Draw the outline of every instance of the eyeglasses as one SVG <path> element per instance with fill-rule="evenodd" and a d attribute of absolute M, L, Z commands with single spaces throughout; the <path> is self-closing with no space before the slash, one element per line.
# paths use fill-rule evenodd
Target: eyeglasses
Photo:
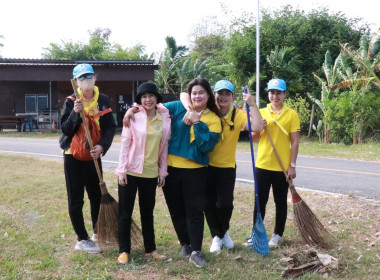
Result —
<path fill-rule="evenodd" d="M 85 74 L 80 76 L 79 78 L 78 76 L 78 80 L 82 81 L 86 79 L 92 79 L 94 75 L 90 73 L 89 74 Z"/>

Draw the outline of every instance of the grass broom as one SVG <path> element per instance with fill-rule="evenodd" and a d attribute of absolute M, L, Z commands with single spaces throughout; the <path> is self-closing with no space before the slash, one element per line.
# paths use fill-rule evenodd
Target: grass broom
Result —
<path fill-rule="evenodd" d="M 252 137 L 251 132 L 252 132 L 250 120 L 249 106 L 246 103 L 249 133 L 249 137 L 251 154 L 252 163 L 254 179 L 255 193 L 256 206 L 257 212 L 256 217 L 256 221 L 253 227 L 251 236 L 247 240 L 247 244 L 250 249 L 255 248 L 256 252 L 264 256 L 269 255 L 269 248 L 268 239 L 264 223 L 261 215 L 259 203 L 258 190 L 256 174 L 255 166 L 254 153 L 252 141 Z M 244 87 L 244 92 L 247 93 L 246 87 Z"/>
<path fill-rule="evenodd" d="M 99 183 L 102 195 L 101 200 L 99 213 L 97 222 L 95 230 L 98 236 L 98 242 L 103 243 L 118 243 L 118 214 L 119 208 L 118 203 L 111 195 L 108 191 L 105 183 L 97 160 L 93 160 L 95 165 L 96 170 L 99 178 L 100 183 Z M 142 235 L 141 230 L 136 223 L 132 219 L 131 230 L 131 235 L 132 243 L 140 246 L 143 244 L 142 239 Z M 85 117 L 84 110 L 80 114 L 84 126 L 85 134 L 91 150 L 93 149 L 93 144 L 88 126 Z M 76 97 L 78 99 L 80 98 L 74 78 L 70 80 Z"/>
<path fill-rule="evenodd" d="M 288 175 L 281 160 L 277 151 L 267 128 L 266 126 L 265 131 L 274 151 L 275 154 L 289 185 L 289 188 L 291 192 L 294 215 L 294 222 L 302 238 L 306 244 L 313 246 L 319 246 L 323 248 L 327 249 L 331 247 L 328 241 L 331 237 L 330 233 L 326 229 L 313 212 L 297 192 L 294 186 L 293 181 Z"/>

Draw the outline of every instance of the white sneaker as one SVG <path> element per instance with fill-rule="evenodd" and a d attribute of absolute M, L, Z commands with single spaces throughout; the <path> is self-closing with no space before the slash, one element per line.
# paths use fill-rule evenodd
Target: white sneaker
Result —
<path fill-rule="evenodd" d="M 277 247 L 283 240 L 283 238 L 277 234 L 273 234 L 269 242 L 269 246 L 272 247 Z"/>
<path fill-rule="evenodd" d="M 242 244 L 247 247 L 253 246 L 253 242 L 252 238 L 248 238 L 245 243 Z"/>
<path fill-rule="evenodd" d="M 220 252 L 223 242 L 224 241 L 217 236 L 216 235 L 213 239 L 212 243 L 210 247 L 210 251 L 211 253 L 215 253 Z"/>
<path fill-rule="evenodd" d="M 234 243 L 230 237 L 228 233 L 229 232 L 226 232 L 222 240 L 223 241 L 223 245 L 224 245 L 226 249 L 230 249 L 234 248 Z"/>
<path fill-rule="evenodd" d="M 98 242 L 98 235 L 94 233 L 91 238 L 92 241 L 94 242 Z"/>
<path fill-rule="evenodd" d="M 100 253 L 103 251 L 91 240 L 83 240 L 77 242 L 75 248 L 77 250 L 81 250 L 90 253 Z"/>

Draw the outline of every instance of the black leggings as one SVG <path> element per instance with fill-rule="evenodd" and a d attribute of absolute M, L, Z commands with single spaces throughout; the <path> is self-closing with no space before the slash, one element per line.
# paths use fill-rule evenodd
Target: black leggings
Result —
<path fill-rule="evenodd" d="M 233 210 L 234 190 L 236 175 L 236 168 L 222 168 L 210 166 L 208 168 L 205 207 L 205 215 L 212 237 L 218 236 L 219 238 L 223 238 L 228 229 Z"/>
<path fill-rule="evenodd" d="M 131 229 L 131 221 L 137 190 L 139 195 L 139 199 L 140 213 L 145 252 L 150 253 L 156 250 L 154 227 L 154 217 L 153 213 L 155 205 L 156 188 L 158 182 L 157 178 L 145 178 L 127 175 L 127 185 L 125 186 L 118 185 L 119 205 L 119 253 L 125 252 L 129 254 L 131 249 L 130 231 Z"/>
<path fill-rule="evenodd" d="M 271 185 L 273 189 L 273 194 L 276 210 L 276 219 L 274 231 L 273 233 L 282 236 L 284 231 L 287 217 L 287 204 L 288 184 L 286 180 L 285 176 L 282 171 L 272 171 L 264 169 L 256 168 L 257 181 L 259 201 L 261 214 L 264 220 L 265 215 L 265 211 L 269 196 Z M 255 200 L 254 217 L 254 225 L 256 221 L 257 210 L 256 212 L 256 202 Z"/>
<path fill-rule="evenodd" d="M 82 240 L 86 240 L 89 238 L 85 226 L 83 214 L 84 196 L 85 189 L 87 192 L 90 203 L 92 226 L 95 227 L 98 217 L 100 206 L 101 194 L 98 175 L 93 161 L 82 161 L 75 159 L 71 154 L 64 154 L 64 169 L 68 199 L 68 206 L 70 218 L 75 232 L 79 241 Z M 102 170 L 101 161 L 99 157 L 98 161 L 100 169 Z"/>
<path fill-rule="evenodd" d="M 177 168 L 169 166 L 168 171 L 169 174 L 166 178 L 165 186 L 163 188 L 164 195 L 178 239 L 181 245 L 191 245 L 193 251 L 201 251 L 202 245 L 204 226 L 204 199 L 207 176 L 207 167 L 190 169 L 184 168 Z"/>

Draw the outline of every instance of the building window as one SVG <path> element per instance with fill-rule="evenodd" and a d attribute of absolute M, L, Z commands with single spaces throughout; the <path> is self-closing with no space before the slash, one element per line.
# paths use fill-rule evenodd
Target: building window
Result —
<path fill-rule="evenodd" d="M 47 110 L 49 109 L 48 102 L 48 95 L 46 94 L 26 94 L 25 97 L 25 112 L 28 113 L 39 113 L 37 112 L 43 110 Z"/>

